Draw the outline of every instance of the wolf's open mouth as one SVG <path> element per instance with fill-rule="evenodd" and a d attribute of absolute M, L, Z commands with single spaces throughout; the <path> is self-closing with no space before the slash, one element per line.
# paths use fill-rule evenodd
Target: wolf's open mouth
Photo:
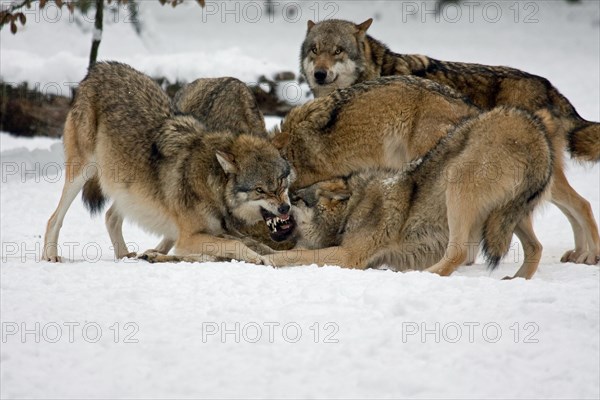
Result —
<path fill-rule="evenodd" d="M 295 227 L 295 222 L 292 216 L 288 214 L 283 214 L 279 216 L 273 214 L 266 210 L 261 207 L 261 214 L 270 231 L 270 235 L 272 240 L 277 241 L 284 241 L 290 236 L 293 231 Z"/>

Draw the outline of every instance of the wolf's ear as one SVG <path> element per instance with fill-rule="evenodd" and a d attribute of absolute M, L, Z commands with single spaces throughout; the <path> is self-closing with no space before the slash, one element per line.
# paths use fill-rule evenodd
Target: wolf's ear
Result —
<path fill-rule="evenodd" d="M 238 168 L 235 162 L 235 159 L 233 155 L 229 153 L 220 151 L 216 151 L 216 157 L 219 163 L 223 169 L 227 174 L 235 174 L 238 172 Z"/>
<path fill-rule="evenodd" d="M 312 20 L 308 20 L 307 25 L 307 31 L 310 31 L 316 24 Z"/>
<path fill-rule="evenodd" d="M 288 145 L 290 141 L 290 137 L 289 133 L 280 132 L 275 135 L 271 141 L 273 145 L 277 150 L 281 150 L 288 146 Z"/>
<path fill-rule="evenodd" d="M 368 30 L 371 25 L 374 19 L 370 18 L 369 19 L 360 24 L 357 25 L 359 32 L 364 33 Z"/>

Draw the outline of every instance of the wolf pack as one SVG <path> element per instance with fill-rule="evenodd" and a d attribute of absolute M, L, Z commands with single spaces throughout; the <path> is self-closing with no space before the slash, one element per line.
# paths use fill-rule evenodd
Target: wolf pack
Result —
<path fill-rule="evenodd" d="M 300 56 L 300 71 L 316 98 L 292 109 L 278 127 L 268 131 L 254 96 L 244 83 L 234 78 L 201 78 L 185 86 L 171 99 L 151 78 L 120 62 L 95 63 L 79 86 L 65 123 L 64 142 L 66 177 L 59 204 L 47 223 L 42 260 L 60 262 L 58 237 L 66 212 L 79 192 L 92 214 L 102 211 L 107 200 L 113 200 L 104 217 L 116 258 L 136 257 L 152 262 L 239 260 L 278 267 L 314 264 L 360 269 L 385 268 L 397 271 L 420 270 L 447 276 L 464 264 L 473 264 L 480 251 L 493 269 L 509 250 L 514 233 L 523 246 L 522 264 L 513 276 L 528 279 L 536 273 L 543 249 L 534 231 L 531 213 L 548 199 L 565 214 L 573 230 L 574 248 L 566 251 L 560 261 L 594 265 L 600 261 L 600 238 L 591 205 L 570 186 L 564 171 L 565 151 L 578 161 L 600 162 L 600 123 L 583 120 L 565 97 L 547 79 L 512 68 L 442 61 L 419 55 L 398 54 L 366 33 L 373 19 L 358 24 L 342 20 L 309 21 Z M 129 252 L 121 230 L 125 218 L 162 238 L 156 247 L 139 254 Z"/>

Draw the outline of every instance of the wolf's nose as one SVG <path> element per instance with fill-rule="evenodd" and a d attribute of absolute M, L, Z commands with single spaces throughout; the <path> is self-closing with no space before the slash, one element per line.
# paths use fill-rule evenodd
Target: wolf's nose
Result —
<path fill-rule="evenodd" d="M 314 76 L 317 82 L 317 83 L 321 84 L 324 83 L 327 76 L 327 72 L 324 70 L 317 70 L 314 72 Z"/>
<path fill-rule="evenodd" d="M 290 205 L 286 203 L 282 204 L 278 207 L 278 212 L 281 214 L 286 214 L 288 213 L 290 209 Z"/>

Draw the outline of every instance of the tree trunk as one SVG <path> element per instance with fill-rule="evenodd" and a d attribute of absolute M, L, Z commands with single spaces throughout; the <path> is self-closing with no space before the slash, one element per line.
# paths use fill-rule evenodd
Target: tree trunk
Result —
<path fill-rule="evenodd" d="M 89 68 L 95 64 L 97 57 L 100 44 L 102 38 L 103 26 L 103 18 L 104 0 L 96 0 L 96 10 L 94 27 L 93 34 L 93 38 L 89 62 Z"/>

